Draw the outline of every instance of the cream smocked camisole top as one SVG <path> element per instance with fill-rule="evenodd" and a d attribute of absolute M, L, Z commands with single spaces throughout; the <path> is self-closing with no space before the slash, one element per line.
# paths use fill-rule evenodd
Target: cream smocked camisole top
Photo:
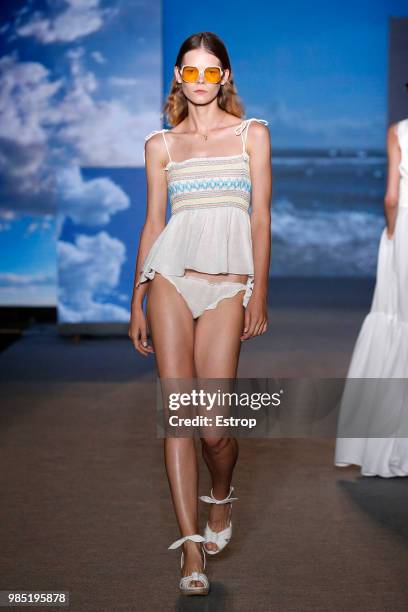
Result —
<path fill-rule="evenodd" d="M 154 131 L 146 136 L 146 141 L 156 133 L 162 133 L 170 161 L 166 167 L 168 190 L 172 214 L 166 226 L 156 239 L 145 259 L 136 285 L 153 278 L 156 271 L 170 275 L 183 276 L 186 268 L 210 274 L 230 273 L 248 274 L 247 291 L 243 299 L 247 301 L 252 293 L 254 274 L 250 220 L 249 213 L 252 191 L 249 163 L 249 156 L 246 150 L 247 133 L 251 121 L 256 121 L 268 125 L 267 120 L 251 118 L 242 122 L 235 130 L 235 135 L 241 135 L 243 148 L 241 154 L 228 156 L 198 157 L 188 159 L 178 162 L 172 161 L 165 136 L 166 129 Z"/>

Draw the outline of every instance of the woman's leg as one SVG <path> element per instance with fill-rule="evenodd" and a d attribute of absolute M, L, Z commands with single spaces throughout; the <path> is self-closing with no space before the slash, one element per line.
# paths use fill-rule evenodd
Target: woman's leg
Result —
<path fill-rule="evenodd" d="M 236 377 L 241 344 L 240 337 L 242 333 L 245 312 L 242 302 L 245 291 L 241 291 L 233 297 L 224 299 L 219 302 L 215 309 L 207 310 L 198 318 L 195 336 L 194 357 L 198 378 L 220 378 L 231 379 Z M 201 438 L 202 446 L 202 453 L 211 475 L 213 494 L 218 499 L 224 499 L 229 494 L 233 471 L 239 452 L 238 443 L 235 438 L 205 436 Z M 221 531 L 227 527 L 230 508 L 229 504 L 217 505 L 213 503 L 210 507 L 209 521 L 210 527 L 215 531 Z M 217 545 L 212 543 L 206 543 L 205 547 L 209 550 L 217 550 Z"/>
<path fill-rule="evenodd" d="M 194 377 L 194 322 L 191 312 L 183 298 L 166 278 L 156 273 L 149 288 L 146 313 L 153 344 L 158 374 L 159 378 L 183 378 L 188 379 Z M 180 529 L 181 536 L 199 533 L 197 501 L 198 497 L 198 472 L 197 457 L 194 438 L 164 438 L 165 464 L 177 521 Z M 188 541 L 183 545 L 185 557 L 182 575 L 189 575 L 194 571 L 203 571 L 203 562 L 200 543 Z M 200 581 L 193 581 L 192 586 L 203 586 Z"/>

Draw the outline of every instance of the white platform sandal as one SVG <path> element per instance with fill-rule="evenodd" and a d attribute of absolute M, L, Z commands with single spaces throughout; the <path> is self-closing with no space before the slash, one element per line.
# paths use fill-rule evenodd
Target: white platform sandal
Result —
<path fill-rule="evenodd" d="M 230 496 L 235 488 L 231 486 L 229 494 L 225 499 L 221 500 L 216 499 L 213 495 L 213 491 L 212 488 L 210 496 L 200 496 L 199 499 L 207 503 L 222 504 L 230 503 L 229 524 L 224 530 L 217 532 L 213 531 L 209 526 L 208 521 L 207 523 L 204 532 L 205 543 L 212 543 L 217 545 L 218 549 L 216 550 L 210 550 L 204 546 L 205 552 L 210 555 L 216 555 L 224 549 L 230 540 L 232 535 L 232 523 L 231 519 L 232 509 L 232 502 L 239 498 Z"/>
<path fill-rule="evenodd" d="M 209 581 L 205 573 L 199 572 L 191 572 L 193 573 L 180 579 L 179 588 L 184 595 L 207 595 L 209 591 Z M 194 534 L 192 535 L 188 535 L 177 540 L 170 545 L 168 549 L 175 549 L 181 546 L 185 541 L 190 540 L 196 542 L 204 542 L 204 537 L 199 534 Z M 201 545 L 204 559 L 203 568 L 204 570 L 206 566 L 205 548 Z M 191 581 L 200 581 L 203 586 L 191 586 Z M 181 568 L 183 567 L 184 553 L 182 550 L 181 557 Z"/>

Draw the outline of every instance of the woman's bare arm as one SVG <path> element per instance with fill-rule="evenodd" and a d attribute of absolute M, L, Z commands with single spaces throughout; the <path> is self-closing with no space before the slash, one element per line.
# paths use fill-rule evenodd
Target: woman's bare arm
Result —
<path fill-rule="evenodd" d="M 128 334 L 131 339 L 136 350 L 145 356 L 154 351 L 152 346 L 148 345 L 147 338 L 147 327 L 146 318 L 143 311 L 143 302 L 147 289 L 149 281 L 139 282 L 141 268 L 148 253 L 154 242 L 165 226 L 167 198 L 167 182 L 164 169 L 165 165 L 165 146 L 161 134 L 155 134 L 145 144 L 145 152 L 147 187 L 147 204 L 145 221 L 141 232 L 138 252 L 136 260 L 136 267 L 131 305 L 131 315 Z"/>
<path fill-rule="evenodd" d="M 141 232 L 138 252 L 136 260 L 136 267 L 132 299 L 132 306 L 140 307 L 142 306 L 148 283 L 146 282 L 138 284 L 142 265 L 152 245 L 165 226 L 165 221 L 167 201 L 167 182 L 164 169 L 163 156 L 164 142 L 161 134 L 156 134 L 145 143 L 145 159 L 147 186 L 147 201 L 145 221 Z"/>
<path fill-rule="evenodd" d="M 384 199 L 384 210 L 386 221 L 388 238 L 392 238 L 394 232 L 398 206 L 400 177 L 399 172 L 399 165 L 401 161 L 401 152 L 396 132 L 397 124 L 393 124 L 388 128 L 387 135 L 387 149 L 388 161 L 387 184 L 386 193 Z"/>
<path fill-rule="evenodd" d="M 269 274 L 271 251 L 271 208 L 272 188 L 271 141 L 268 127 L 260 123 L 253 123 L 248 138 L 248 151 L 250 155 L 250 167 L 252 187 L 251 203 L 252 207 L 251 216 L 251 230 L 254 266 L 254 285 L 250 303 L 262 305 L 263 312 L 267 311 L 267 299 L 269 283 Z M 266 331 L 267 321 L 261 322 L 261 318 L 251 316 L 251 309 L 248 303 L 247 312 L 249 316 L 245 324 L 246 331 L 242 337 L 243 340 L 252 335 L 260 334 Z"/>

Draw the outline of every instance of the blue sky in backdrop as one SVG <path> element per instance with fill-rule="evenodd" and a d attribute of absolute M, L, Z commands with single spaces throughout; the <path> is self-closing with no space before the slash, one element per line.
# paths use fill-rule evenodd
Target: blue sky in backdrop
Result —
<path fill-rule="evenodd" d="M 408 0 L 312 0 L 286 0 L 282 2 L 270 2 L 238 0 L 232 3 L 209 0 L 203 12 L 201 3 L 187 2 L 164 2 L 163 20 L 165 24 L 163 46 L 165 76 L 168 83 L 180 43 L 193 32 L 205 30 L 213 31 L 223 39 L 228 49 L 239 93 L 245 103 L 248 116 L 262 117 L 269 120 L 275 147 L 294 148 L 338 146 L 372 148 L 383 148 L 386 122 L 388 34 L 388 21 L 390 16 L 408 16 Z"/>

